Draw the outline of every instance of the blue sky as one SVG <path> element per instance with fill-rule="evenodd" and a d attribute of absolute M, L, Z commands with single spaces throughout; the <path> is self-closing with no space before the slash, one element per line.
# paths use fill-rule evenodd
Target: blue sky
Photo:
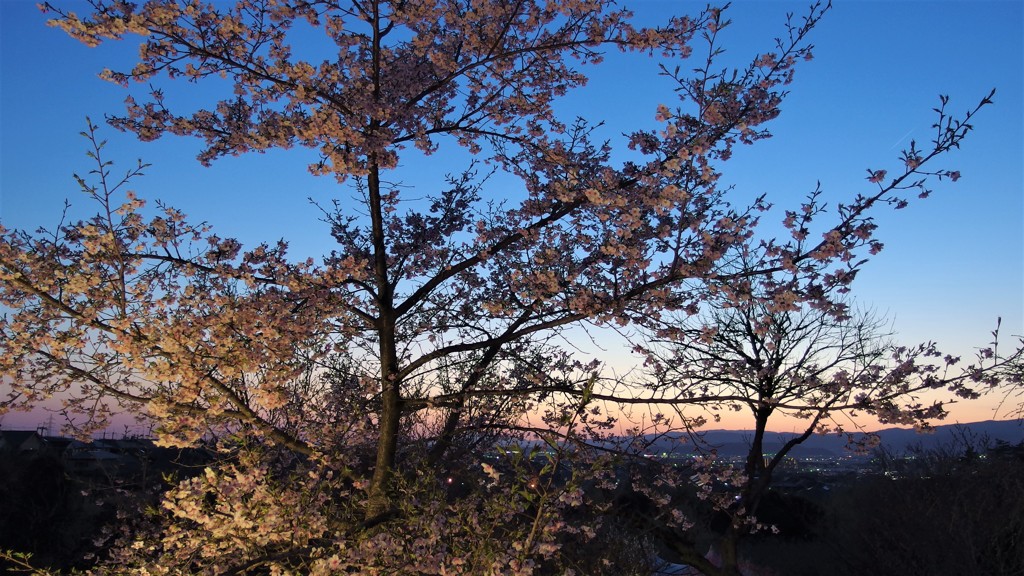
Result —
<path fill-rule="evenodd" d="M 975 122 L 976 132 L 944 163 L 964 175 L 957 184 L 936 183 L 934 196 L 900 211 L 880 211 L 876 216 L 886 249 L 864 268 L 853 289 L 858 301 L 890 316 L 901 340 L 911 343 L 932 339 L 954 353 L 966 355 L 984 343 L 998 316 L 1002 316 L 1004 336 L 1024 333 L 1024 51 L 1024 3 L 1017 1 L 912 1 L 892 2 L 840 0 L 812 35 L 816 58 L 799 69 L 781 117 L 771 125 L 775 138 L 740 150 L 725 167 L 723 181 L 735 185 L 738 201 L 764 193 L 780 208 L 795 206 L 820 180 L 831 204 L 870 189 L 864 169 L 897 169 L 899 150 L 913 138 L 927 142 L 939 93 L 951 96 L 951 110 L 961 114 L 995 87 L 995 105 L 984 110 Z M 70 174 L 90 170 L 80 132 L 88 114 L 97 123 L 107 114 L 121 113 L 125 90 L 95 77 L 104 67 L 123 68 L 131 61 L 138 38 L 90 49 L 49 28 L 32 1 L 0 1 L 0 221 L 7 227 L 32 228 L 57 224 L 63 200 L 69 198 L 77 215 L 89 210 Z M 316 220 L 320 212 L 305 200 L 349 197 L 330 180 L 308 176 L 304 166 L 315 157 L 302 150 L 224 159 L 205 169 L 195 161 L 196 142 L 176 138 L 141 144 L 128 135 L 105 129 L 110 158 L 126 168 L 138 157 L 154 165 L 135 187 L 144 198 L 165 200 L 198 220 L 208 220 L 220 235 L 239 237 L 245 244 L 288 238 L 295 256 L 318 256 L 331 248 L 327 227 Z M 568 112 L 606 121 L 609 138 L 634 128 L 654 126 L 655 105 L 674 103 L 666 80 L 657 78 L 654 63 L 612 55 L 604 66 L 592 69 L 591 85 L 562 104 Z M 723 36 L 728 55 L 740 62 L 772 47 L 772 38 L 782 33 L 786 11 L 804 12 L 806 2 L 739 1 L 728 11 L 735 23 Z M 461 167 L 445 163 L 458 155 L 440 154 L 425 162 L 408 161 L 405 179 L 410 185 Z M 641 0 L 627 3 L 646 21 L 674 10 L 691 11 L 703 3 Z M 82 2 L 60 2 L 84 13 Z M 765 224 L 773 224 L 782 216 L 769 216 Z"/>

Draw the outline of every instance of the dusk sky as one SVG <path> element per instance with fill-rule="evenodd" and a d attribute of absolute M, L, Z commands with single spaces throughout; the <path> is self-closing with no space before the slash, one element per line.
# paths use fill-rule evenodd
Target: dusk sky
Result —
<path fill-rule="evenodd" d="M 1000 315 L 1007 348 L 1024 327 L 1024 1 L 891 2 L 839 0 L 814 33 L 815 58 L 799 68 L 781 117 L 769 126 L 775 138 L 740 150 L 723 168 L 723 182 L 735 185 L 737 204 L 764 192 L 779 210 L 763 219 L 766 233 L 778 226 L 782 209 L 795 207 L 819 180 L 831 206 L 870 189 L 865 168 L 897 170 L 900 149 L 914 139 L 925 145 L 930 140 L 940 93 L 950 95 L 950 111 L 959 116 L 995 88 L 995 104 L 982 110 L 961 150 L 941 159 L 941 166 L 962 172 L 959 183 L 934 182 L 934 195 L 901 211 L 877 210 L 878 234 L 886 248 L 863 269 L 852 289 L 857 302 L 889 317 L 901 343 L 935 340 L 944 351 L 967 357 L 986 343 Z M 295 257 L 320 256 L 332 248 L 328 229 L 306 197 L 325 202 L 351 194 L 328 178 L 313 178 L 304 167 L 317 156 L 306 149 L 225 159 L 206 169 L 196 161 L 197 141 L 172 137 L 145 144 L 101 124 L 104 116 L 123 112 L 122 102 L 129 92 L 143 98 L 145 86 L 123 89 L 96 77 L 103 68 L 128 68 L 140 39 L 136 37 L 90 49 L 48 26 L 33 1 L 0 1 L 0 221 L 7 228 L 55 227 L 65 198 L 71 201 L 73 215 L 86 216 L 93 209 L 77 189 L 71 173 L 91 170 L 81 132 L 89 115 L 109 141 L 107 157 L 126 170 L 138 157 L 153 165 L 134 187 L 142 198 L 163 200 L 199 220 L 209 221 L 219 235 L 237 237 L 246 245 L 286 238 Z M 612 54 L 604 65 L 590 69 L 592 83 L 561 104 L 566 114 L 606 120 L 605 134 L 614 141 L 622 132 L 655 126 L 655 106 L 675 103 L 670 84 L 658 77 L 655 62 Z M 727 56 L 741 63 L 773 47 L 773 37 L 783 34 L 786 11 L 805 12 L 807 2 L 740 2 L 728 11 L 735 24 L 722 35 Z M 409 158 L 402 176 L 410 186 L 463 167 L 443 151 L 424 162 Z M 694 12 L 704 3 L 635 0 L 627 3 L 645 23 L 672 11 Z M 956 408 L 951 422 L 992 419 L 998 398 Z M 86 13 L 85 3 L 55 0 L 56 4 Z M 179 82 L 181 93 L 202 92 Z M 14 414 L 3 425 L 14 426 Z"/>

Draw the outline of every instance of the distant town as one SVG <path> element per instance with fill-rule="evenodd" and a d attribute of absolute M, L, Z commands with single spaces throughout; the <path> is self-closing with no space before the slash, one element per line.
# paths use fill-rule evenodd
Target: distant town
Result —
<path fill-rule="evenodd" d="M 116 437 L 112 433 L 86 441 L 49 434 L 47 425 L 33 430 L 0 430 L 0 454 L 27 456 L 50 456 L 60 460 L 69 475 L 101 476 L 146 483 L 158 474 L 210 461 L 214 458 L 213 452 L 201 447 L 186 450 L 158 447 L 152 438 L 127 434 Z M 773 484 L 779 490 L 818 488 L 865 473 L 879 473 L 878 450 L 860 453 L 849 450 L 844 437 L 817 435 L 795 448 L 783 462 Z M 881 452 L 894 457 L 914 459 L 915 452 L 958 443 L 984 447 L 996 444 L 1016 445 L 1024 442 L 1024 423 L 1017 421 L 987 421 L 978 423 L 937 426 L 931 433 L 922 434 L 906 429 L 891 429 L 878 432 Z M 652 440 L 644 456 L 685 466 L 699 450 L 714 450 L 720 463 L 740 465 L 744 462 L 749 444 L 750 431 L 716 430 L 705 432 L 701 446 L 670 436 Z M 792 434 L 770 433 L 766 436 L 765 455 L 771 457 Z"/>

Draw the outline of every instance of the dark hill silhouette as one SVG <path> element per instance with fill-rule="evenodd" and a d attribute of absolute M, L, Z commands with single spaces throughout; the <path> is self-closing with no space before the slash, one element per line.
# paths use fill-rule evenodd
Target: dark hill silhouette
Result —
<path fill-rule="evenodd" d="M 949 444 L 964 434 L 976 441 L 987 440 L 992 443 L 1000 441 L 1015 445 L 1024 441 L 1024 422 L 1016 420 L 1004 421 L 987 421 L 963 424 L 951 424 L 936 426 L 930 432 L 920 433 L 912 429 L 890 428 L 877 431 L 882 446 L 893 453 L 899 454 L 918 446 L 927 449 Z M 701 433 L 707 447 L 714 448 L 719 456 L 726 457 L 745 455 L 753 435 L 752 431 L 732 430 L 708 430 Z M 795 457 L 819 457 L 840 456 L 847 453 L 847 436 L 834 434 L 826 435 L 814 434 L 790 453 Z M 650 438 L 652 444 L 648 452 L 655 454 L 671 454 L 688 455 L 694 451 L 695 445 L 690 440 L 680 441 L 680 433 Z M 767 432 L 765 439 L 765 452 L 770 453 L 780 449 L 785 442 L 798 435 L 793 433 Z M 863 434 L 854 434 L 855 439 L 863 438 Z"/>

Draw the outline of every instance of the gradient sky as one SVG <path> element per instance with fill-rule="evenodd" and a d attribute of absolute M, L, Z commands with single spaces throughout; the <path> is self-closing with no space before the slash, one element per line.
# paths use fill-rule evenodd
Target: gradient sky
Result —
<path fill-rule="evenodd" d="M 1024 1 L 869 1 L 839 0 L 814 33 L 815 59 L 799 68 L 781 117 L 770 126 L 775 138 L 740 150 L 724 168 L 724 182 L 735 185 L 738 202 L 765 192 L 780 209 L 795 206 L 820 181 L 831 204 L 869 190 L 865 168 L 896 170 L 899 151 L 913 139 L 927 143 L 939 94 L 949 94 L 953 113 L 963 113 L 996 87 L 995 103 L 981 112 L 963 149 L 945 158 L 943 166 L 962 171 L 959 183 L 936 183 L 934 196 L 901 210 L 875 213 L 885 250 L 864 268 L 853 288 L 858 302 L 888 316 L 901 341 L 910 344 L 934 339 L 943 350 L 966 356 L 987 343 L 997 317 L 1002 317 L 1004 342 L 1024 332 L 1024 51 Z M 32 1 L 0 1 L 0 222 L 13 229 L 57 225 L 64 198 L 71 199 L 73 214 L 86 215 L 90 209 L 70 176 L 92 168 L 83 154 L 87 143 L 79 136 L 88 115 L 99 124 L 104 115 L 121 113 L 126 90 L 96 78 L 103 67 L 125 68 L 132 60 L 138 38 L 89 49 L 48 26 Z M 287 237 L 295 256 L 317 256 L 331 250 L 327 226 L 317 221 L 319 211 L 305 200 L 308 196 L 323 201 L 349 194 L 328 179 L 316 179 L 305 173 L 305 165 L 316 157 L 302 150 L 224 159 L 205 169 L 196 162 L 197 142 L 174 137 L 146 144 L 107 128 L 108 156 L 126 169 L 138 156 L 154 165 L 135 186 L 141 197 L 165 200 L 196 219 L 209 221 L 220 235 L 238 237 L 247 245 Z M 591 70 L 591 84 L 561 104 L 567 112 L 605 121 L 608 138 L 638 127 L 653 127 L 656 104 L 674 104 L 668 83 L 656 77 L 655 63 L 611 55 L 605 65 Z M 728 11 L 735 24 L 723 34 L 728 56 L 742 62 L 772 47 L 772 38 L 782 34 L 786 11 L 804 12 L 807 2 L 740 1 Z M 703 3 L 638 0 L 627 3 L 645 23 L 674 10 L 690 11 Z M 461 166 L 445 163 L 462 154 L 439 154 L 426 163 L 408 160 L 406 174 L 438 176 Z M 996 398 L 956 408 L 952 419 L 975 422 L 995 415 Z M 82 2 L 57 2 L 80 12 L 88 11 Z M 782 217 L 768 216 L 766 230 Z"/>

